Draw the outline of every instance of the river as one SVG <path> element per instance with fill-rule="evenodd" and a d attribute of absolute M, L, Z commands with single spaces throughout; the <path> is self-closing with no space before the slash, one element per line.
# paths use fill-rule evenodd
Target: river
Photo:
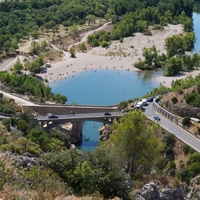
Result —
<path fill-rule="evenodd" d="M 104 70 L 98 70 L 96 71 L 92 71 L 84 72 L 77 74 L 73 77 L 70 77 L 50 84 L 54 93 L 59 93 L 67 96 L 68 98 L 67 104 L 73 104 L 73 103 L 85 105 L 113 105 L 118 103 L 124 100 L 126 101 L 130 99 L 139 98 L 143 95 L 151 91 L 155 87 L 159 86 L 159 83 L 155 81 L 156 77 L 162 75 L 163 70 L 156 71 L 152 72 L 132 72 L 126 71 Z M 76 146 L 80 149 L 92 151 L 98 144 L 99 133 L 98 130 L 102 124 L 97 122 L 89 122 L 87 121 L 83 123 L 83 134 L 82 143 Z M 197 39 L 194 45 L 194 52 L 199 52 L 200 48 L 200 38 L 197 37 L 200 36 L 200 28 L 199 24 L 200 18 L 200 14 L 193 12 L 193 21 L 195 34 Z M 89 138 L 89 141 L 84 139 Z"/>

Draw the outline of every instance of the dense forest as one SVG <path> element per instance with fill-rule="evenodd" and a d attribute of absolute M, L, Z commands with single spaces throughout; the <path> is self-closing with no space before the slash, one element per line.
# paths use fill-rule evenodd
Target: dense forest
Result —
<path fill-rule="evenodd" d="M 194 1 L 192 0 L 179 0 L 181 1 L 172 0 L 169 2 L 163 0 L 145 1 L 134 1 L 118 0 L 116 1 L 112 0 L 98 1 L 96 0 L 92 1 L 88 0 L 84 1 L 80 0 L 75 0 L 71 1 L 67 0 L 63 1 L 59 0 L 32 0 L 14 1 L 16 0 L 8 1 L 7 0 L 0 3 L 0 57 L 4 56 L 18 48 L 18 43 L 23 39 L 25 39 L 31 36 L 36 38 L 45 30 L 57 31 L 61 23 L 66 28 L 75 24 L 82 24 L 91 22 L 92 20 L 104 18 L 116 24 L 110 34 L 114 40 L 131 35 L 136 31 L 147 32 L 148 25 L 157 24 L 163 25 L 167 23 L 178 23 L 182 22 L 187 29 L 190 25 L 192 12 Z M 180 17 L 184 15 L 184 18 Z"/>

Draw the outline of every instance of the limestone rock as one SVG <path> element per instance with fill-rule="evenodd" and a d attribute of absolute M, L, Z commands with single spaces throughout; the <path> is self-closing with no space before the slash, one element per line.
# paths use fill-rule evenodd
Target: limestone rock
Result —
<path fill-rule="evenodd" d="M 36 161 L 37 158 L 30 154 L 26 153 L 23 155 L 19 155 L 14 153 L 8 152 L 7 151 L 6 155 L 11 158 L 14 162 L 15 163 L 19 164 L 24 167 L 37 166 L 39 166 L 37 162 Z"/>
<path fill-rule="evenodd" d="M 164 188 L 162 188 L 154 184 L 154 182 L 150 182 L 150 183 L 145 184 L 143 188 L 135 193 L 134 195 L 134 199 L 137 200 L 189 200 L 187 197 L 187 191 L 183 185 L 182 185 L 178 188 L 172 188 L 168 186 L 167 186 Z"/>
<path fill-rule="evenodd" d="M 102 141 L 107 141 L 109 139 L 109 135 L 113 132 L 112 131 L 111 125 L 105 124 L 106 125 L 102 125 L 99 129 L 100 135 L 99 139 Z"/>

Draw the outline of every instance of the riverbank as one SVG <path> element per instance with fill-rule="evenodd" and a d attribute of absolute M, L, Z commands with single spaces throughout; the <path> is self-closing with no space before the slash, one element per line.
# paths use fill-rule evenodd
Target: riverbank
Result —
<path fill-rule="evenodd" d="M 160 54 L 166 53 L 164 46 L 166 38 L 171 36 L 177 34 L 183 33 L 183 29 L 181 25 L 172 25 L 170 24 L 163 29 L 165 30 L 152 30 L 152 35 L 150 36 L 143 35 L 142 33 L 137 33 L 131 37 L 125 38 L 121 44 L 119 41 L 113 41 L 111 45 L 106 49 L 101 47 L 97 47 L 92 49 L 87 52 L 83 53 L 76 53 L 76 58 L 70 58 L 69 52 L 64 52 L 63 60 L 55 63 L 51 63 L 51 67 L 47 69 L 47 73 L 38 74 L 41 78 L 48 80 L 49 83 L 64 79 L 70 76 L 74 76 L 76 73 L 87 72 L 87 71 L 104 69 L 109 70 L 119 70 L 136 71 L 140 71 L 134 67 L 134 63 L 138 61 L 138 57 L 143 59 L 142 52 L 143 48 L 149 48 L 154 45 Z M 162 80 L 158 79 L 159 83 Z"/>
<path fill-rule="evenodd" d="M 187 72 L 184 74 L 182 74 L 174 76 L 167 77 L 163 76 L 158 77 L 156 80 L 161 84 L 169 88 L 171 87 L 172 80 L 173 81 L 181 79 L 184 79 L 190 76 L 194 77 L 193 78 L 200 74 L 200 70 L 195 70 L 191 72 Z"/>

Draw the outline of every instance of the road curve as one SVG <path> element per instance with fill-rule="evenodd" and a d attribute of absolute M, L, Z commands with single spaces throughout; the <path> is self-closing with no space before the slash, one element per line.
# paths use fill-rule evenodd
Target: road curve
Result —
<path fill-rule="evenodd" d="M 0 93 L 3 93 L 4 96 L 8 98 L 14 99 L 16 103 L 17 102 L 19 105 L 24 106 L 34 106 L 32 105 L 36 106 L 37 105 L 27 100 L 21 98 L 12 94 L 5 92 L 1 90 L 0 89 Z"/>

